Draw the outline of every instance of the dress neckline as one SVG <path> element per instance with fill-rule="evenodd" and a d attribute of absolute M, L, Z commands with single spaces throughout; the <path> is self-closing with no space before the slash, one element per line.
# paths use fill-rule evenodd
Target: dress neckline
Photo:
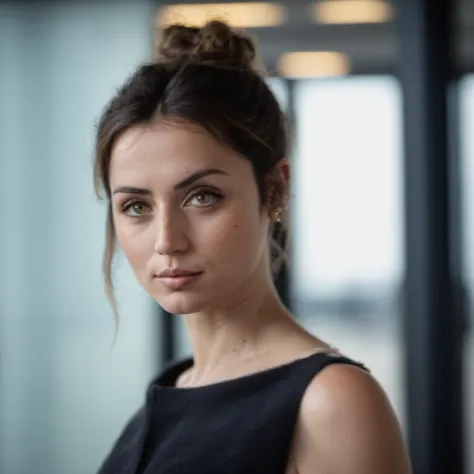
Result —
<path fill-rule="evenodd" d="M 257 380 L 272 376 L 281 375 L 280 373 L 293 368 L 301 364 L 306 364 L 314 359 L 327 357 L 336 358 L 345 358 L 342 354 L 333 352 L 336 350 L 329 350 L 318 351 L 285 363 L 265 369 L 209 384 L 192 387 L 178 387 L 175 385 L 177 380 L 182 373 L 193 366 L 194 360 L 192 356 L 176 361 L 169 363 L 165 368 L 152 382 L 151 386 L 156 390 L 160 392 L 184 393 L 202 393 L 232 387 L 238 384 L 255 382 Z"/>

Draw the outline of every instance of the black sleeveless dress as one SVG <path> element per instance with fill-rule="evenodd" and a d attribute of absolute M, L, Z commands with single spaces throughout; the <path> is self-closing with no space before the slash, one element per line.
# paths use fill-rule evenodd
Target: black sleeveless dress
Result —
<path fill-rule="evenodd" d="M 172 387 L 178 376 L 192 365 L 192 359 L 187 359 L 171 364 L 149 385 L 144 405 L 129 421 L 97 474 L 284 474 L 287 468 L 295 425 L 301 400 L 306 388 L 314 377 L 327 366 L 336 363 L 351 364 L 367 370 L 363 365 L 345 357 L 317 353 L 310 356 L 267 370 L 210 385 L 193 388 L 178 388 Z"/>

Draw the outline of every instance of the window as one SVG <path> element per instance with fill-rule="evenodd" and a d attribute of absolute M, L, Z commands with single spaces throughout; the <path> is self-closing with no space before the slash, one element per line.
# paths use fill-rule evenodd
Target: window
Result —
<path fill-rule="evenodd" d="M 296 143 L 293 166 L 294 185 L 293 192 L 293 223 L 294 297 L 296 313 L 307 328 L 348 355 L 365 363 L 385 388 L 399 416 L 403 421 L 403 390 L 401 339 L 397 306 L 399 287 L 403 273 L 403 244 L 401 118 L 401 101 L 399 85 L 393 77 L 351 77 L 335 80 L 302 80 L 295 85 Z"/>

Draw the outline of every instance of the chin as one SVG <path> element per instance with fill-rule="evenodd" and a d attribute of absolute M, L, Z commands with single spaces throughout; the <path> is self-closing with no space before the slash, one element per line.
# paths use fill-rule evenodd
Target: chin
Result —
<path fill-rule="evenodd" d="M 202 298 L 198 298 L 194 295 L 186 294 L 186 292 L 177 292 L 171 295 L 161 295 L 158 297 L 154 297 L 158 304 L 166 311 L 171 314 L 184 315 L 200 312 L 206 309 L 207 305 L 205 305 Z"/>

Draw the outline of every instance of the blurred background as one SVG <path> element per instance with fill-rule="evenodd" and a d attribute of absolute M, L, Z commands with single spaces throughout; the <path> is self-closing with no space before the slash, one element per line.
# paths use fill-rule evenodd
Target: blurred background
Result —
<path fill-rule="evenodd" d="M 197 25 L 215 16 L 249 29 L 259 41 L 270 83 L 288 116 L 293 130 L 292 265 L 281 274 L 277 284 L 284 301 L 306 327 L 350 356 L 365 363 L 384 387 L 400 419 L 408 441 L 416 474 L 474 474 L 474 389 L 474 343 L 472 301 L 474 286 L 474 33 L 474 1 L 382 0 L 287 0 L 276 2 L 167 3 L 153 0 L 0 2 L 0 372 L 0 473 L 5 474 L 82 474 L 95 472 L 127 420 L 143 400 L 147 383 L 166 361 L 190 354 L 181 318 L 164 313 L 136 283 L 125 260 L 119 256 L 116 267 L 116 292 L 121 320 L 116 346 L 109 351 L 114 333 L 113 315 L 103 291 L 101 267 L 106 207 L 95 199 L 92 180 L 94 126 L 107 100 L 139 63 L 152 57 L 154 31 L 167 22 L 184 19 Z"/>

